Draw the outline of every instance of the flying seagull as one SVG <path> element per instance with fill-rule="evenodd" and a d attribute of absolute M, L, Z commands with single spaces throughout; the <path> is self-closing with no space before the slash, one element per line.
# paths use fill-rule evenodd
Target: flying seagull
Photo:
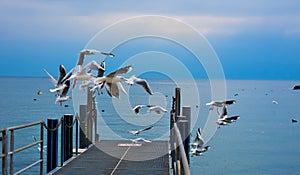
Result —
<path fill-rule="evenodd" d="M 138 78 L 134 75 L 132 76 L 128 79 L 127 78 L 125 82 L 130 85 L 133 85 L 134 83 L 139 85 L 143 87 L 150 95 L 153 95 L 152 91 L 148 83 L 145 79 Z"/>
<path fill-rule="evenodd" d="M 120 74 L 125 74 L 129 73 L 132 69 L 132 66 L 125 66 L 127 67 L 123 67 L 115 71 L 110 73 L 106 76 L 98 77 L 94 80 L 94 84 L 98 84 L 102 82 L 103 82 L 108 93 L 111 97 L 119 98 L 119 92 L 120 90 L 125 92 L 125 91 L 121 83 L 119 82 L 124 81 L 125 81 L 125 78 L 121 76 L 117 76 Z"/>
<path fill-rule="evenodd" d="M 134 143 L 150 143 L 153 141 L 149 140 L 146 140 L 148 139 L 142 138 L 141 137 L 136 139 L 130 140 Z"/>
<path fill-rule="evenodd" d="M 168 112 L 166 109 L 160 106 L 156 105 L 147 105 L 148 108 L 149 106 L 149 112 L 153 111 L 157 113 L 158 114 L 164 113 Z"/>
<path fill-rule="evenodd" d="M 300 85 L 295 85 L 292 90 L 300 90 Z"/>
<path fill-rule="evenodd" d="M 76 66 L 73 68 L 71 70 L 65 77 L 64 80 L 70 79 L 68 80 L 70 80 L 74 79 L 74 83 L 73 87 L 75 87 L 77 78 L 79 80 L 88 80 L 91 76 L 91 74 L 87 73 L 86 74 L 86 69 L 88 68 L 92 69 L 96 67 L 100 68 L 98 67 L 100 66 L 93 64 L 97 62 L 93 61 L 91 62 L 93 63 L 88 63 L 84 68 L 82 67 L 84 62 L 85 56 L 88 55 L 93 55 L 97 53 L 102 54 L 100 51 L 93 49 L 83 49 L 82 51 L 81 49 L 79 56 Z"/>
<path fill-rule="evenodd" d="M 145 107 L 148 107 L 145 105 L 139 105 L 135 106 L 132 110 L 136 113 L 134 114 L 139 114 L 140 110 Z"/>
<path fill-rule="evenodd" d="M 205 104 L 207 105 L 221 107 L 225 105 L 229 105 L 234 104 L 237 102 L 234 100 L 229 100 L 225 101 L 212 101 L 208 103 Z"/>
<path fill-rule="evenodd" d="M 202 147 L 204 143 L 204 140 L 201 135 L 201 130 L 199 127 L 196 132 L 196 137 L 194 138 L 192 143 L 191 144 L 192 148 Z"/>
<path fill-rule="evenodd" d="M 68 79 L 65 83 L 66 86 L 64 88 L 61 93 L 60 95 L 59 93 L 56 99 L 56 102 L 55 103 L 59 102 L 60 104 L 60 106 L 62 106 L 62 102 L 64 102 L 71 98 L 71 97 L 67 95 L 70 85 L 70 81 Z"/>
<path fill-rule="evenodd" d="M 37 142 L 37 140 L 35 136 L 33 135 L 32 137 L 35 142 Z M 38 149 L 39 153 L 41 150 L 41 145 L 39 144 Z M 43 146 L 43 151 L 46 151 L 44 150 L 48 147 L 47 146 Z"/>
<path fill-rule="evenodd" d="M 45 68 L 44 71 L 47 75 L 51 82 L 55 87 L 56 88 L 50 89 L 50 92 L 58 92 L 62 90 L 65 86 L 65 84 L 63 84 L 63 79 L 66 75 L 66 70 L 64 66 L 62 65 L 60 65 L 59 68 L 59 76 L 57 80 L 56 80 L 50 73 L 49 74 Z"/>
<path fill-rule="evenodd" d="M 202 154 L 210 149 L 210 146 L 204 146 L 206 147 L 201 148 L 203 147 L 199 147 L 191 150 L 192 151 L 192 155 L 193 155 L 197 156 L 204 155 Z"/>
<path fill-rule="evenodd" d="M 142 132 L 148 130 L 152 129 L 154 127 L 152 126 L 148 127 L 147 127 L 143 129 L 132 131 L 127 131 L 130 133 L 137 136 L 138 135 Z"/>

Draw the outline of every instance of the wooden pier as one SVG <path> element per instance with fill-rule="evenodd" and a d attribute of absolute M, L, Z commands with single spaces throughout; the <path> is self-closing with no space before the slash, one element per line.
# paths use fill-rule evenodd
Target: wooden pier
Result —
<path fill-rule="evenodd" d="M 150 143 L 137 144 L 133 144 L 132 141 L 120 140 L 104 140 L 94 144 L 86 151 L 68 163 L 64 166 L 53 173 L 53 175 L 58 175 L 71 174 L 75 175 L 90 174 L 118 174 L 122 175 L 133 174 L 150 174 L 165 175 L 169 174 L 169 150 L 168 141 L 154 141 Z"/>
<path fill-rule="evenodd" d="M 109 174 L 148 174 L 167 175 L 171 174 L 176 175 L 182 174 L 189 175 L 191 174 L 189 166 L 189 139 L 190 129 L 191 107 L 184 107 L 180 116 L 180 89 L 176 88 L 170 113 L 170 140 L 160 141 L 155 140 L 149 143 L 135 143 L 130 140 L 103 140 L 99 141 L 96 125 L 96 118 L 97 114 L 93 112 L 95 104 L 91 95 L 87 98 L 94 103 L 85 106 L 81 106 L 81 113 L 73 119 L 73 115 L 65 114 L 60 120 L 56 119 L 48 119 L 47 125 L 42 121 L 20 126 L 0 129 L 0 135 L 2 139 L 2 152 L 0 152 L 0 159 L 2 159 L 2 169 L 1 171 L 3 175 L 14 174 L 20 174 L 38 165 L 40 166 L 40 175 L 44 175 L 44 166 L 43 149 L 40 152 L 40 158 L 28 166 L 15 172 L 14 165 L 14 154 L 34 146 L 39 145 L 42 149 L 44 144 L 44 129 L 47 129 L 47 174 L 59 175 L 70 174 L 77 175 L 86 174 L 90 175 Z M 21 148 L 14 148 L 14 130 L 18 130 L 27 127 L 31 127 L 36 125 L 40 125 L 40 139 L 32 143 Z M 60 154 L 60 167 L 58 164 L 58 128 L 61 127 Z M 75 153 L 73 150 L 73 135 L 75 131 Z M 87 149 L 83 153 L 79 149 Z"/>

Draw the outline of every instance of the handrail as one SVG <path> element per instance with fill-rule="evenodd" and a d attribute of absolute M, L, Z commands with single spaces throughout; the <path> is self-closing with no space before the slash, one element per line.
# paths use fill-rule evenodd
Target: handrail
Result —
<path fill-rule="evenodd" d="M 191 174 L 187 158 L 185 152 L 185 150 L 183 146 L 183 143 L 181 135 L 176 123 L 174 123 L 173 128 L 174 126 L 175 133 L 175 137 L 177 140 L 178 145 L 179 149 L 179 151 L 183 167 L 183 170 L 185 175 L 189 175 Z"/>
<path fill-rule="evenodd" d="M 43 128 L 44 122 L 42 121 L 37 121 L 39 122 L 35 122 L 27 124 L 16 126 L 10 127 L 5 129 L 1 129 L 0 131 L 2 134 L 3 139 L 2 142 L 2 154 L 0 154 L 0 158 L 2 158 L 2 173 L 3 175 L 7 175 L 8 173 L 8 156 L 10 156 L 9 167 L 10 174 L 18 174 L 22 173 L 35 166 L 40 163 L 40 174 L 42 175 L 43 173 L 43 149 L 40 150 L 40 157 L 38 160 L 22 169 L 15 173 L 14 170 L 14 154 L 23 151 L 32 147 L 36 145 L 40 144 L 40 147 L 43 148 L 44 138 L 44 132 Z M 15 141 L 14 136 L 14 131 L 17 130 L 34 126 L 37 126 L 35 125 L 40 125 L 40 140 L 34 142 L 24 146 L 20 148 L 15 149 L 14 145 Z M 8 142 L 10 142 L 10 149 L 8 152 Z"/>

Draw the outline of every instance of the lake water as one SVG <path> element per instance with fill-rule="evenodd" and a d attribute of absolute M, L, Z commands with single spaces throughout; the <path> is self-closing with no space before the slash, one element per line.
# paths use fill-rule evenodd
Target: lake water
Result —
<path fill-rule="evenodd" d="M 292 81 L 233 80 L 226 80 L 225 99 L 235 99 L 237 103 L 228 107 L 228 115 L 241 115 L 240 119 L 236 122 L 215 130 L 214 124 L 205 122 L 210 118 L 217 116 L 216 110 L 210 111 L 206 103 L 212 100 L 211 82 L 204 80 L 189 80 L 149 79 L 149 83 L 154 93 L 151 97 L 140 87 L 135 85 L 131 87 L 124 86 L 128 94 L 121 94 L 121 99 L 111 99 L 103 89 L 103 95 L 97 96 L 98 118 L 97 128 L 101 139 L 132 139 L 136 137 L 128 134 L 128 130 L 140 129 L 151 124 L 154 128 L 139 135 L 152 140 L 167 140 L 169 133 L 169 113 L 159 115 L 143 110 L 140 115 L 135 115 L 130 108 L 138 104 L 158 104 L 170 110 L 172 98 L 175 94 L 175 88 L 180 86 L 182 94 L 182 106 L 192 106 L 192 132 L 193 136 L 198 127 L 204 128 L 203 135 L 211 149 L 202 156 L 191 157 L 191 168 L 192 174 L 300 174 L 300 91 L 294 91 L 289 88 L 300 82 Z M 48 78 L 1 77 L 0 104 L 0 128 L 5 128 L 42 120 L 47 122 L 47 118 L 60 118 L 65 114 L 75 114 L 72 100 L 65 102 L 63 106 L 54 103 L 56 97 L 47 89 L 52 88 Z M 39 153 L 35 147 L 15 155 L 15 171 L 39 159 Z M 16 131 L 16 148 L 32 142 L 32 135 L 39 136 L 39 127 L 34 127 L 20 132 Z M 26 174 L 37 174 L 38 167 Z M 298 123 L 291 123 L 292 118 L 298 119 Z M 41 95 L 36 94 L 40 89 L 44 93 Z M 276 100 L 278 104 L 271 103 Z"/>

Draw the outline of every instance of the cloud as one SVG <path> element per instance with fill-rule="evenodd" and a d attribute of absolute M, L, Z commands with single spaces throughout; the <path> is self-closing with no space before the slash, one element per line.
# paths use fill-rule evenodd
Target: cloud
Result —
<path fill-rule="evenodd" d="M 196 30 L 205 35 L 227 36 L 251 32 L 264 32 L 269 33 L 270 31 L 288 35 L 296 35 L 300 34 L 300 14 L 294 13 L 284 15 L 271 13 L 267 14 L 258 13 L 254 15 L 245 12 L 240 15 L 234 14 L 225 9 L 215 13 L 208 13 L 198 12 L 193 8 L 200 5 L 197 2 L 189 3 L 192 7 L 190 12 L 184 8 L 178 8 L 183 4 L 176 1 L 172 4 L 173 10 L 166 7 L 169 3 L 162 3 L 159 7 L 160 10 L 147 8 L 144 10 L 138 8 L 143 5 L 132 5 L 132 1 L 120 4 L 115 2 L 102 4 L 97 2 L 89 3 L 74 2 L 48 1 L 22 1 L 12 0 L 10 1 L 2 1 L 0 7 L 1 13 L 0 23 L 4 24 L 0 30 L 5 36 L 16 37 L 39 38 L 40 37 L 47 39 L 60 38 L 67 39 L 84 38 L 91 37 L 99 31 L 108 26 L 120 20 L 141 15 L 162 15 L 177 19 L 194 27 Z M 276 11 L 281 3 L 273 3 L 266 10 L 271 11 L 273 5 Z M 235 8 L 239 9 L 238 5 L 244 8 L 244 5 L 240 5 L 231 1 Z M 251 3 L 251 9 L 259 11 L 255 4 Z M 203 6 L 213 7 L 213 3 L 203 3 Z M 285 4 L 283 9 L 288 9 L 289 5 Z M 217 6 L 212 11 L 216 11 L 221 8 Z M 153 2 L 149 7 L 156 7 Z M 167 29 L 172 32 L 177 29 Z M 169 9 L 164 11 L 164 8 Z M 150 27 L 146 25 L 143 27 Z"/>

